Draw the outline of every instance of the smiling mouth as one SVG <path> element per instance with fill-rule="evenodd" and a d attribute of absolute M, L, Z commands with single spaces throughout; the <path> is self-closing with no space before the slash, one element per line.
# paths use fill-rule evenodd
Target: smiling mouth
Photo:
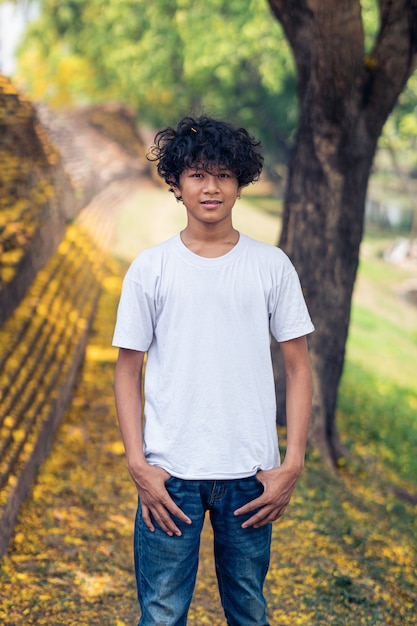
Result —
<path fill-rule="evenodd" d="M 215 200 L 208 200 L 200 202 L 202 205 L 208 207 L 216 207 L 220 205 L 221 203 L 221 201 Z"/>

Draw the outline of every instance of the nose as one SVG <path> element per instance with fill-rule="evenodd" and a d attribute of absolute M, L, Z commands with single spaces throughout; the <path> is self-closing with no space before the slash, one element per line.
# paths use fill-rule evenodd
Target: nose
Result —
<path fill-rule="evenodd" d="M 209 193 L 214 193 L 218 192 L 218 181 L 217 176 L 216 176 L 209 174 L 205 177 L 204 182 L 205 180 L 204 188 L 204 192 Z"/>

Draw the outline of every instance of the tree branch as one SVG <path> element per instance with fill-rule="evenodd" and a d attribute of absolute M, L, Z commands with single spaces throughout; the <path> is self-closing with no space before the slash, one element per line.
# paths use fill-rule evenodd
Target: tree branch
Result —
<path fill-rule="evenodd" d="M 366 98 L 365 105 L 368 109 L 368 123 L 371 124 L 379 119 L 385 121 L 394 106 L 408 79 L 416 67 L 417 63 L 417 0 L 379 0 L 381 19 L 380 30 L 376 40 L 375 46 L 368 63 L 368 78 L 364 91 Z"/>
<path fill-rule="evenodd" d="M 295 0 L 269 0 L 270 7 L 282 25 L 293 52 L 298 72 L 299 95 L 302 102 L 312 77 L 316 77 L 315 86 L 327 92 L 324 95 L 327 101 L 344 101 L 356 83 L 356 76 L 363 74 L 364 39 L 359 0 Z"/>

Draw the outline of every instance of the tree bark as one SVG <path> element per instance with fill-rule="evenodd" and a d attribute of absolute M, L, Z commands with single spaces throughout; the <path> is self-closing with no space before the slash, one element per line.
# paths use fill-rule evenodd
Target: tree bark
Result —
<path fill-rule="evenodd" d="M 416 64 L 417 0 L 380 0 L 380 29 L 372 54 L 364 56 L 364 35 L 359 0 L 269 0 L 270 7 L 282 25 L 293 52 L 297 69 L 300 116 L 295 144 L 289 167 L 282 232 L 279 245 L 291 258 L 297 269 L 316 330 L 309 339 L 314 381 L 313 407 L 309 441 L 329 463 L 334 464 L 343 452 L 336 428 L 335 417 L 338 388 L 343 368 L 353 289 L 357 271 L 362 236 L 367 186 L 379 134 Z M 282 378 L 278 347 L 274 343 L 273 348 L 277 386 L 278 420 L 282 421 L 283 407 Z"/>

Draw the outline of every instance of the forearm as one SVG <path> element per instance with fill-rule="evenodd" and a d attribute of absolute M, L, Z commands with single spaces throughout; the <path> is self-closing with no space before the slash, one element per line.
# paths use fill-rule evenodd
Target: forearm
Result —
<path fill-rule="evenodd" d="M 114 388 L 117 414 L 120 430 L 126 453 L 127 462 L 129 469 L 134 465 L 137 466 L 145 462 L 143 450 L 142 407 L 142 369 L 143 357 L 121 350 L 115 371 Z"/>
<path fill-rule="evenodd" d="M 306 340 L 304 337 L 280 345 L 283 356 L 286 375 L 286 411 L 287 433 L 287 449 L 285 459 L 285 463 L 301 470 L 304 464 L 304 459 L 311 413 L 312 397 L 312 373 L 308 353 Z"/>
<path fill-rule="evenodd" d="M 308 434 L 311 413 L 312 395 L 312 382 L 311 371 L 308 366 L 296 372 L 293 376 L 287 376 L 286 407 L 287 435 L 287 448 L 285 458 L 287 462 L 296 465 L 303 466 Z"/>
<path fill-rule="evenodd" d="M 287 444 L 287 451 L 284 461 L 281 466 L 266 471 L 258 471 L 257 476 L 264 488 L 263 494 L 235 511 L 235 515 L 245 514 L 251 511 L 257 511 L 241 526 L 258 528 L 278 519 L 283 515 L 289 503 L 296 484 L 303 469 L 311 409 L 312 391 L 312 379 L 311 368 L 308 354 L 306 338 L 302 337 L 280 343 L 286 378 Z"/>
<path fill-rule="evenodd" d="M 257 476 L 264 488 L 264 494 L 235 511 L 236 516 L 242 514 L 257 510 L 251 518 L 242 524 L 242 527 L 259 527 L 279 519 L 285 512 L 303 468 L 310 416 L 312 391 L 311 371 L 305 342 L 301 339 L 287 342 L 281 346 L 286 374 L 287 388 L 286 402 L 287 414 L 287 451 L 284 461 L 280 467 L 258 472 Z"/>
<path fill-rule="evenodd" d="M 146 525 L 151 531 L 155 531 L 155 521 L 169 536 L 176 535 L 180 536 L 181 532 L 172 518 L 173 516 L 190 525 L 191 520 L 175 503 L 166 490 L 165 483 L 169 475 L 163 468 L 148 464 L 145 458 L 143 449 L 142 408 L 142 372 L 144 353 L 131 350 L 120 349 L 116 367 L 114 385 L 117 413 L 120 429 L 126 452 L 127 466 L 137 489 L 142 506 L 142 517 Z"/>

